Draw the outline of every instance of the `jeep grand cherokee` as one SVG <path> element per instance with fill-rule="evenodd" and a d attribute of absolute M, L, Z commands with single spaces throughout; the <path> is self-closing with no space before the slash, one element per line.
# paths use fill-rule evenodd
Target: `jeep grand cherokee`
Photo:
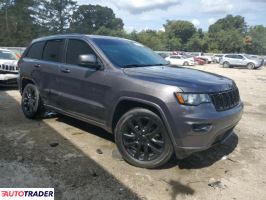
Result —
<path fill-rule="evenodd" d="M 201 151 L 225 140 L 229 137 L 242 116 L 243 105 L 240 99 L 238 89 L 234 81 L 225 77 L 192 69 L 168 66 L 165 60 L 148 48 L 137 42 L 120 38 L 100 36 L 72 34 L 70 35 L 57 35 L 34 40 L 19 61 L 20 73 L 19 83 L 22 96 L 22 109 L 26 117 L 34 118 L 46 109 L 51 109 L 59 113 L 67 115 L 100 127 L 115 135 L 115 142 L 124 159 L 129 163 L 138 167 L 153 168 L 163 165 L 170 159 L 173 153 L 180 159 L 184 158 L 194 152 Z"/>

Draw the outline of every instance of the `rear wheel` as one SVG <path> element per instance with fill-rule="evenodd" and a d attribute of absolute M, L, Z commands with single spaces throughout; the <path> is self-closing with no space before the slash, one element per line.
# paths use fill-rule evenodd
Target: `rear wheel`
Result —
<path fill-rule="evenodd" d="M 248 63 L 247 68 L 250 69 L 255 69 L 255 67 L 254 63 Z"/>
<path fill-rule="evenodd" d="M 26 117 L 31 119 L 35 118 L 40 115 L 44 112 L 44 108 L 39 92 L 37 88 L 34 84 L 27 84 L 24 89 L 22 95 L 21 107 L 23 112 Z"/>
<path fill-rule="evenodd" d="M 168 162 L 173 153 L 173 147 L 169 137 L 166 129 L 162 121 L 159 116 L 149 110 L 141 108 L 137 108 L 131 110 L 122 116 L 118 122 L 115 131 L 115 138 L 117 146 L 124 159 L 129 163 L 135 166 L 145 168 L 155 168 L 161 166 L 167 162 Z"/>
<path fill-rule="evenodd" d="M 224 62 L 223 65 L 224 68 L 229 68 L 230 66 L 229 62 Z"/>

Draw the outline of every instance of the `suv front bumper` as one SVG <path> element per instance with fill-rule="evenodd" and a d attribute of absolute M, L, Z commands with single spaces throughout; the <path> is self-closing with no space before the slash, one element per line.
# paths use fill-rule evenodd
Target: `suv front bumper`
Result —
<path fill-rule="evenodd" d="M 201 151 L 208 149 L 217 144 L 222 143 L 226 140 L 232 135 L 234 127 L 237 125 L 241 118 L 243 113 L 243 104 L 241 101 L 237 106 L 227 111 L 217 112 L 212 104 L 203 104 L 199 106 L 194 107 L 184 106 L 179 106 L 179 109 L 172 111 L 171 115 L 175 117 L 173 117 L 174 128 L 172 128 L 175 150 L 177 158 L 182 159 L 189 156 L 193 153 Z"/>
<path fill-rule="evenodd" d="M 18 74 L 0 74 L 0 85 L 3 86 L 17 86 L 17 82 Z"/>

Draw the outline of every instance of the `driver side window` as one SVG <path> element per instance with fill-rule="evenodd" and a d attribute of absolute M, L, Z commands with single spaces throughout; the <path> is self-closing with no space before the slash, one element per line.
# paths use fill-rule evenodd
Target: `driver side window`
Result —
<path fill-rule="evenodd" d="M 81 40 L 75 39 L 69 39 L 67 50 L 66 59 L 66 63 L 69 64 L 75 65 L 79 65 L 79 57 L 80 55 L 95 54 L 92 48 L 85 42 Z"/>

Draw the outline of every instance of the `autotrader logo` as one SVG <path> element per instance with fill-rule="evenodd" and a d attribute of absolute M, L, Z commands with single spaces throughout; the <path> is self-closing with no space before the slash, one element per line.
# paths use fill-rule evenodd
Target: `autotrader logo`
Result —
<path fill-rule="evenodd" d="M 42 200 L 54 200 L 54 189 L 52 188 L 0 188 L 0 199 L 3 200 L 7 199 L 10 200 L 37 200 L 35 199 Z"/>

